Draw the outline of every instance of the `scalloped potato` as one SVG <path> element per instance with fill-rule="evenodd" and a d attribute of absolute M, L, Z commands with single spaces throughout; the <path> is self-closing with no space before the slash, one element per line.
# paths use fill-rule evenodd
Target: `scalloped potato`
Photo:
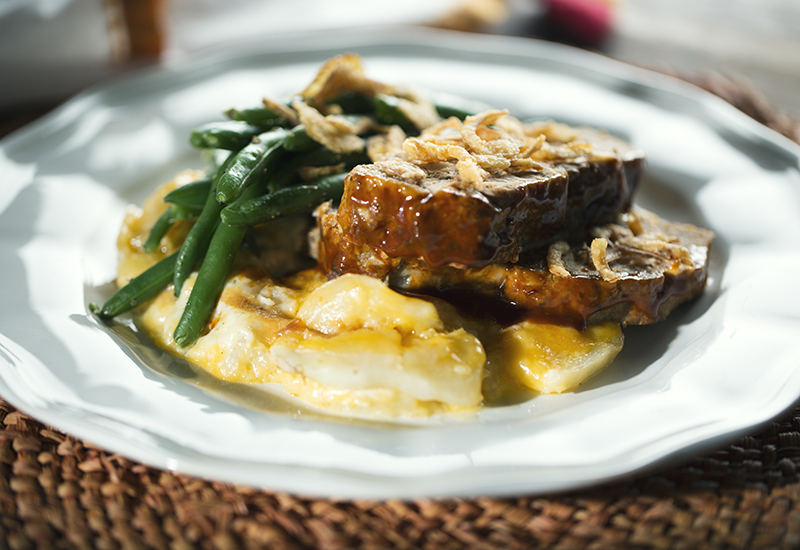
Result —
<path fill-rule="evenodd" d="M 227 282 L 207 329 L 192 346 L 180 348 L 171 337 L 195 280 L 191 278 L 177 298 L 170 287 L 135 312 L 138 324 L 159 346 L 194 363 L 216 377 L 229 382 L 253 385 L 277 383 L 300 400 L 334 414 L 373 418 L 424 417 L 445 413 L 477 410 L 484 404 L 487 376 L 492 387 L 510 390 L 518 383 L 543 393 L 556 393 L 572 389 L 605 367 L 622 347 L 622 336 L 618 325 L 610 324 L 585 332 L 526 322 L 503 328 L 492 321 L 463 317 L 456 309 L 439 300 L 407 296 L 392 290 L 379 280 L 364 275 L 346 275 L 329 281 L 318 269 L 301 270 L 281 279 L 273 278 L 261 260 L 240 251 L 236 269 Z M 191 181 L 192 175 L 184 174 L 156 190 L 141 210 L 129 211 L 119 238 L 121 284 L 157 260 L 141 253 L 141 245 L 150 226 L 164 208 L 160 199 L 166 190 Z M 490 352 L 491 369 L 487 369 L 487 348 Z"/>

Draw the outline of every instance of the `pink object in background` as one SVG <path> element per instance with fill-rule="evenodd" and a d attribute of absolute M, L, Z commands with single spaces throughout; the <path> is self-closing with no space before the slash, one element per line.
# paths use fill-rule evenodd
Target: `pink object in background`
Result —
<path fill-rule="evenodd" d="M 610 0 L 541 0 L 546 10 L 546 16 L 548 24 L 557 25 L 557 32 L 574 41 L 589 45 L 598 45 L 605 39 L 613 28 L 614 2 Z"/>

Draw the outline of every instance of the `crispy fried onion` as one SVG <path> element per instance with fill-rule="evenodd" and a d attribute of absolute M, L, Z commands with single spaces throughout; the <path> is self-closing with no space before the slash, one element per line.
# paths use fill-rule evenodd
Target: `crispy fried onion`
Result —
<path fill-rule="evenodd" d="M 406 139 L 403 148 L 408 160 L 425 163 L 457 160 L 456 168 L 461 179 L 469 184 L 480 184 L 493 172 L 504 170 L 522 171 L 529 170 L 540 170 L 544 167 L 536 156 L 547 146 L 546 137 L 542 135 L 528 135 L 526 128 L 520 121 L 508 115 L 507 111 L 491 110 L 465 118 L 464 122 L 452 117 L 426 128 L 419 137 Z M 550 158 L 555 153 L 548 151 L 543 157 Z M 570 152 L 569 159 L 575 155 Z"/>
<path fill-rule="evenodd" d="M 564 241 L 557 241 L 548 247 L 547 259 L 549 272 L 558 277 L 565 278 L 569 278 L 571 275 L 564 265 L 563 256 L 568 252 L 570 248 L 568 243 Z"/>
<path fill-rule="evenodd" d="M 460 130 L 462 125 L 462 121 L 455 117 L 450 117 L 434 124 L 423 130 L 420 135 L 421 139 L 438 143 L 445 143 L 456 144 L 460 143 L 462 139 Z"/>
<path fill-rule="evenodd" d="M 360 56 L 352 53 L 348 53 L 330 59 L 322 67 L 312 82 L 300 95 L 311 105 L 321 108 L 329 100 L 345 92 L 352 92 L 372 96 L 382 93 L 392 93 L 392 87 L 369 79 L 365 76 Z"/>
<path fill-rule="evenodd" d="M 370 159 L 373 163 L 384 160 L 401 156 L 403 152 L 403 143 L 406 138 L 405 132 L 398 126 L 394 125 L 389 127 L 385 133 L 372 136 L 367 139 L 367 153 Z"/>
<path fill-rule="evenodd" d="M 438 122 L 440 118 L 436 109 L 432 102 L 422 95 L 412 89 L 396 87 L 393 91 L 396 101 L 396 107 L 400 111 L 411 121 L 418 130 L 423 130 Z"/>
<path fill-rule="evenodd" d="M 550 121 L 523 124 L 524 135 L 531 137 L 544 138 L 542 145 L 529 155 L 533 160 L 544 161 L 572 160 L 587 157 L 600 160 L 605 159 L 612 159 L 613 155 L 609 152 L 601 150 L 589 143 L 578 141 L 579 133 L 573 128 L 567 125 Z"/>
<path fill-rule="evenodd" d="M 661 258 L 675 260 L 686 266 L 694 266 L 691 254 L 688 248 L 670 241 L 665 235 L 649 235 L 647 236 L 635 236 L 620 238 L 617 242 L 618 246 L 627 248 Z"/>
<path fill-rule="evenodd" d="M 669 236 L 660 231 L 656 231 L 647 214 L 639 211 L 625 214 L 622 218 L 623 223 L 592 228 L 592 236 L 605 238 L 613 242 L 615 247 L 621 250 L 625 249 L 662 260 L 673 260 L 690 267 L 694 265 L 690 249 L 680 244 L 680 238 L 673 236 Z"/>
<path fill-rule="evenodd" d="M 470 151 L 477 154 L 497 156 L 507 159 L 512 159 L 519 155 L 522 143 L 519 134 L 514 135 L 512 127 L 502 128 L 498 123 L 499 119 L 507 116 L 509 111 L 490 110 L 477 115 L 467 116 L 460 130 L 463 141 Z M 491 127 L 494 123 L 496 127 Z"/>
<path fill-rule="evenodd" d="M 488 173 L 479 165 L 477 157 L 472 155 L 463 147 L 458 145 L 440 144 L 415 138 L 410 138 L 405 140 L 403 147 L 404 152 L 409 160 L 427 163 L 432 162 L 444 162 L 457 159 L 456 167 L 460 177 L 463 181 L 473 184 L 480 184 L 488 177 Z"/>
<path fill-rule="evenodd" d="M 578 136 L 576 130 L 572 127 L 568 125 L 551 121 L 529 123 L 524 125 L 524 131 L 526 135 L 533 136 L 544 135 L 547 141 L 556 144 L 573 142 Z"/>
<path fill-rule="evenodd" d="M 648 222 L 647 215 L 640 211 L 622 216 L 622 223 L 618 223 L 592 228 L 591 233 L 593 237 L 590 248 L 592 263 L 604 280 L 611 282 L 618 280 L 621 275 L 610 267 L 610 262 L 627 252 L 654 259 L 660 262 L 670 262 L 672 269 L 679 270 L 683 267 L 694 268 L 694 262 L 690 249 L 680 243 L 680 239 L 655 230 Z"/>
<path fill-rule="evenodd" d="M 620 279 L 620 274 L 612 270 L 608 263 L 607 252 L 609 242 L 606 238 L 601 237 L 592 239 L 590 248 L 591 250 L 591 259 L 594 266 L 605 282 L 614 282 Z"/>
<path fill-rule="evenodd" d="M 407 161 L 397 158 L 391 158 L 389 159 L 380 161 L 375 163 L 383 172 L 391 176 L 401 179 L 415 181 L 420 181 L 427 176 L 426 172 L 418 166 Z"/>
<path fill-rule="evenodd" d="M 348 153 L 363 150 L 365 146 L 365 141 L 357 135 L 360 131 L 364 131 L 363 125 L 355 124 L 338 115 L 331 115 L 325 116 L 313 107 L 302 101 L 294 101 L 291 106 L 297 111 L 300 122 L 305 125 L 306 131 L 311 138 L 334 152 L 343 153 Z"/>
<path fill-rule="evenodd" d="M 266 107 L 286 120 L 292 127 L 299 123 L 297 113 L 283 103 L 271 98 L 265 97 L 262 101 L 265 107 Z"/>
<path fill-rule="evenodd" d="M 392 96 L 398 110 L 404 114 L 419 131 L 437 122 L 440 118 L 433 103 L 423 95 L 409 88 L 389 85 L 369 79 L 365 75 L 360 57 L 352 52 L 329 59 L 319 71 L 314 80 L 300 95 L 305 102 L 326 114 L 341 112 L 340 107 L 329 102 L 344 93 L 353 93 L 373 97 L 380 95 Z"/>
<path fill-rule="evenodd" d="M 304 182 L 314 181 L 315 180 L 328 175 L 337 174 L 344 172 L 346 166 L 344 162 L 335 165 L 321 166 L 306 166 L 298 168 L 298 174 Z"/>

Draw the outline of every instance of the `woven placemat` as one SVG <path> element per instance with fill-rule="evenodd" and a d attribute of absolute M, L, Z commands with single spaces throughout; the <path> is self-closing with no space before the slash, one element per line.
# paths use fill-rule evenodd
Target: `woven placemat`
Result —
<path fill-rule="evenodd" d="M 800 482 L 796 468 L 800 460 L 800 407 L 736 442 L 668 469 L 628 478 L 588 490 L 541 497 L 382 501 L 342 501 L 300 498 L 292 495 L 215 482 L 153 469 L 90 445 L 44 425 L 0 400 L 0 548 L 205 549 L 265 548 L 274 549 L 410 549 L 647 548 L 800 548 Z M 709 73 L 688 78 L 788 137 L 800 143 L 800 123 L 776 111 L 746 80 Z"/>

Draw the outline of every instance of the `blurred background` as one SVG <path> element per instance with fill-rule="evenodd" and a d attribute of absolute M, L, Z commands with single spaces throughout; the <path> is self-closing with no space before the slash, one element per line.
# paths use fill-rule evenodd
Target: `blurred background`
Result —
<path fill-rule="evenodd" d="M 0 0 L 0 136 L 49 110 L 86 87 L 132 69 L 164 61 L 174 61 L 208 47 L 249 36 L 307 30 L 374 25 L 423 25 L 462 31 L 533 37 L 565 43 L 599 52 L 623 61 L 669 73 L 688 76 L 724 97 L 725 87 L 752 88 L 750 109 L 759 109 L 759 101 L 777 108 L 784 116 L 800 119 L 800 0 L 401 0 L 161 0 Z"/>

